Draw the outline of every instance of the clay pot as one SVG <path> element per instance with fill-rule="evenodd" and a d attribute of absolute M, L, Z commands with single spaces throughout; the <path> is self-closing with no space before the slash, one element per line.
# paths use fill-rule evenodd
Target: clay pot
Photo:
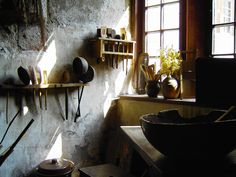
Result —
<path fill-rule="evenodd" d="M 74 171 L 75 166 L 73 162 L 69 160 L 60 158 L 61 159 L 50 159 L 43 161 L 36 167 L 35 172 L 37 177 L 71 177 L 72 175 L 73 169 Z"/>
<path fill-rule="evenodd" d="M 71 78 L 70 77 L 70 72 L 67 70 L 66 69 L 63 73 L 62 78 L 63 83 L 69 83 Z"/>
<path fill-rule="evenodd" d="M 170 99 L 174 99 L 179 97 L 180 90 L 180 86 L 178 80 L 173 77 L 169 76 L 168 76 L 163 80 L 162 85 L 162 93 L 164 97 L 165 98 Z"/>

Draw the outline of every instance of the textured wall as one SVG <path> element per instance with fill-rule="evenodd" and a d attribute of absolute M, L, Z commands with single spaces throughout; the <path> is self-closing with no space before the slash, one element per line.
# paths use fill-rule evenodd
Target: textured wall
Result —
<path fill-rule="evenodd" d="M 177 104 L 170 103 L 152 102 L 146 101 L 130 100 L 123 98 L 121 98 L 118 103 L 118 116 L 122 125 L 138 125 L 140 116 L 151 113 L 157 113 L 162 110 L 175 109 L 177 109 L 182 116 L 188 118 L 189 118 L 205 114 L 215 109 L 212 108 L 208 108 L 196 106 L 180 104 L 176 103 Z M 132 105 L 132 107 L 130 106 L 128 105 Z"/>
<path fill-rule="evenodd" d="M 0 177 L 21 177 L 25 176 L 40 162 L 48 158 L 61 156 L 71 160 L 80 166 L 85 166 L 101 162 L 102 137 L 103 126 L 107 111 L 111 101 L 119 92 L 126 73 L 121 69 L 114 69 L 107 67 L 106 63 L 97 64 L 95 59 L 92 55 L 91 44 L 88 39 L 94 37 L 96 32 L 97 27 L 104 26 L 111 27 L 117 29 L 121 27 L 127 27 L 128 19 L 124 20 L 124 24 L 119 23 L 129 6 L 128 0 L 66 0 L 41 0 L 44 3 L 48 2 L 48 5 L 43 4 L 45 20 L 45 38 L 48 42 L 45 50 L 41 51 L 42 47 L 42 29 L 39 24 L 23 25 L 12 24 L 5 26 L 0 26 L 0 83 L 20 83 L 16 70 L 19 66 L 28 67 L 29 65 L 38 66 L 44 59 L 46 62 L 46 67 L 50 67 L 49 82 L 57 82 L 61 81 L 62 73 L 65 69 L 71 70 L 72 61 L 75 56 L 81 56 L 87 59 L 88 63 L 92 65 L 96 71 L 94 80 L 89 85 L 85 87 L 81 103 L 81 116 L 75 124 L 73 120 L 77 107 L 78 100 L 76 90 L 69 90 L 69 119 L 63 122 L 63 118 L 65 113 L 64 107 L 65 99 L 63 90 L 53 90 L 48 91 L 48 106 L 46 111 L 44 106 L 40 109 L 37 97 L 35 107 L 33 101 L 32 93 L 24 93 L 15 91 L 10 93 L 8 113 L 9 122 L 18 110 L 19 105 L 28 106 L 29 110 L 27 114 L 18 116 L 12 125 L 2 145 L 1 152 L 7 148 L 16 138 L 32 117 L 35 120 L 33 124 L 19 143 L 15 148 L 13 152 L 0 168 Z M 0 99 L 0 136 L 1 138 L 8 125 L 6 122 L 6 95 L 1 92 Z M 50 155 L 52 150 L 57 150 L 56 155 Z M 118 75 L 121 82 L 117 81 Z"/>

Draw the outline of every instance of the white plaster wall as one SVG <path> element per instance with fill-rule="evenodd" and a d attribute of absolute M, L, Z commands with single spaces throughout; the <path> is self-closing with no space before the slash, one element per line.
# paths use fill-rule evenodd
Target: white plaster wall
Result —
<path fill-rule="evenodd" d="M 90 43 L 88 39 L 95 36 L 97 27 L 104 26 L 115 28 L 123 27 L 119 22 L 129 6 L 128 0 L 100 0 L 96 1 L 92 0 L 49 0 L 49 14 L 46 25 L 46 39 L 52 39 L 55 43 L 55 55 L 45 57 L 49 66 L 54 58 L 56 61 L 53 66 L 49 78 L 49 82 L 60 82 L 62 74 L 65 68 L 70 68 L 73 60 L 75 56 L 81 56 L 87 59 L 88 63 L 92 65 L 96 71 L 94 80 L 85 87 L 81 103 L 81 116 L 76 123 L 73 122 L 78 102 L 76 90 L 70 90 L 69 95 L 69 119 L 64 122 L 62 118 L 65 113 L 64 105 L 65 103 L 64 90 L 52 90 L 48 91 L 47 108 L 40 109 L 38 99 L 36 97 L 36 106 L 33 106 L 32 93 L 26 97 L 25 93 L 10 92 L 8 113 L 9 122 L 18 110 L 19 103 L 15 100 L 20 100 L 20 96 L 24 95 L 22 105 L 29 107 L 29 112 L 25 115 L 19 115 L 12 125 L 3 143 L 0 152 L 4 150 L 12 143 L 27 124 L 33 118 L 35 121 L 11 154 L 0 168 L 0 177 L 20 177 L 27 176 L 36 165 L 47 158 L 55 143 L 58 143 L 55 149 L 60 151 L 55 156 L 61 155 L 64 158 L 70 159 L 80 166 L 85 166 L 95 164 L 101 162 L 101 150 L 102 129 L 106 111 L 105 105 L 109 106 L 110 101 L 120 92 L 116 87 L 117 85 L 122 86 L 122 82 L 118 84 L 116 81 L 118 74 L 123 82 L 126 76 L 124 71 L 120 68 L 116 69 L 109 68 L 105 63 L 97 64 L 92 52 Z M 30 65 L 37 66 L 41 58 L 48 51 L 40 51 L 40 32 L 38 24 L 26 26 L 13 24 L 7 27 L 7 32 L 1 25 L 0 30 L 0 85 L 9 80 L 15 83 L 20 83 L 16 70 L 20 66 L 26 67 Z M 0 139 L 8 125 L 6 122 L 6 94 L 1 91 L 0 98 Z M 127 18 L 124 25 L 128 24 Z"/>

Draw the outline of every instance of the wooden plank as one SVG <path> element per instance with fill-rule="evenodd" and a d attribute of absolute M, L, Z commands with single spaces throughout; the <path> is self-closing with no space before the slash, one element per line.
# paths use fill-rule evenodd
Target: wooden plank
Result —
<path fill-rule="evenodd" d="M 219 174 L 223 174 L 220 176 L 228 177 L 235 176 L 236 172 L 236 149 L 227 155 L 226 159 L 221 161 L 213 162 L 206 165 L 204 162 L 199 163 L 199 161 L 195 161 L 193 160 L 190 164 L 186 164 L 180 161 L 173 161 L 169 160 L 151 145 L 145 137 L 140 126 L 121 126 L 121 129 L 129 141 L 128 142 L 134 150 L 136 150 L 143 159 L 150 167 L 150 168 L 154 169 L 156 174 L 155 177 L 159 177 L 166 176 L 170 177 L 181 176 L 202 176 L 202 174 L 210 174 L 206 176 L 215 176 Z"/>
<path fill-rule="evenodd" d="M 148 141 L 144 135 L 140 126 L 121 126 L 121 128 L 125 135 L 127 135 L 127 136 L 130 141 L 129 141 L 134 149 L 136 150 L 147 164 L 155 169 L 156 173 L 158 173 L 158 176 L 162 176 L 162 172 L 158 165 L 164 158 L 164 155 L 162 154 L 151 145 Z"/>
<path fill-rule="evenodd" d="M 2 85 L 1 89 L 7 89 L 5 90 L 10 89 L 38 89 L 55 88 L 70 88 L 83 86 L 87 86 L 89 84 L 77 83 L 51 83 L 49 84 L 44 84 L 30 85 L 24 86 L 26 85 Z"/>
<path fill-rule="evenodd" d="M 118 52 L 108 51 L 104 51 L 103 54 L 117 55 L 128 56 L 132 56 L 133 58 L 133 53 L 128 53 Z"/>
<path fill-rule="evenodd" d="M 103 164 L 94 166 L 86 167 L 79 169 L 81 177 L 113 177 L 133 177 L 133 176 L 125 172 L 120 168 L 112 164 Z"/>
<path fill-rule="evenodd" d="M 98 39 L 100 40 L 109 41 L 119 42 L 130 43 L 136 43 L 136 41 L 125 40 L 119 39 L 107 38 L 103 38 L 99 37 Z M 95 40 L 96 40 L 96 39 L 95 38 Z"/>

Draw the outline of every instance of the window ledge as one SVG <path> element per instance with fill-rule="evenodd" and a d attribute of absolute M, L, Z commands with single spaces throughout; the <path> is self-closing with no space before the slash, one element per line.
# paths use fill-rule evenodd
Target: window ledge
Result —
<path fill-rule="evenodd" d="M 164 99 L 164 97 L 162 96 L 158 96 L 157 98 L 153 98 L 149 97 L 145 94 L 141 95 L 135 94 L 129 94 L 125 95 L 120 95 L 117 97 L 121 100 L 131 100 L 138 101 L 153 102 L 160 103 L 177 104 L 186 105 L 200 107 L 208 108 L 221 109 L 228 109 L 228 107 L 226 104 L 225 106 L 219 105 L 211 105 L 198 103 L 196 102 L 196 98 L 192 98 L 174 99 Z"/>
<path fill-rule="evenodd" d="M 149 97 L 145 94 L 141 95 L 135 94 L 128 94 L 126 95 L 119 95 L 119 98 L 124 100 L 131 100 L 140 101 L 157 102 L 166 103 L 177 104 L 190 105 L 197 106 L 196 99 L 194 98 L 187 98 L 179 99 L 181 98 L 175 99 L 164 99 L 164 97 L 162 96 L 158 96 L 157 98 L 153 98 Z"/>

